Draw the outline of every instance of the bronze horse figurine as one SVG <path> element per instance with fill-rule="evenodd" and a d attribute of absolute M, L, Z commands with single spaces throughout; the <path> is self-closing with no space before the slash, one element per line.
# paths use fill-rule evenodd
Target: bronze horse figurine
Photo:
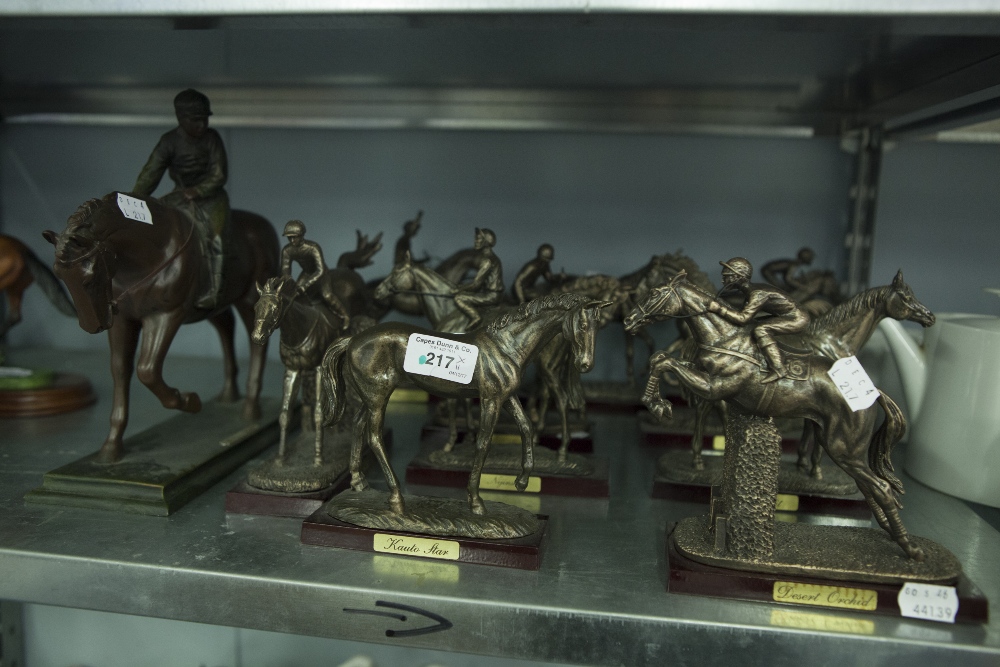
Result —
<path fill-rule="evenodd" d="M 117 192 L 84 203 L 69 219 L 63 234 L 46 231 L 43 236 L 56 246 L 54 272 L 65 282 L 74 301 L 80 326 L 90 334 L 108 330 L 114 391 L 110 432 L 97 454 L 97 461 L 108 463 L 120 460 L 123 454 L 123 436 L 129 417 L 129 387 L 138 348 L 137 378 L 157 396 L 165 408 L 198 413 L 202 404 L 197 394 L 167 386 L 162 377 L 163 364 L 171 342 L 181 325 L 207 319 L 219 333 L 224 359 L 224 384 L 219 400 L 234 401 L 239 398 L 234 350 L 235 308 L 249 333 L 253 325 L 258 284 L 277 274 L 279 251 L 277 235 L 267 219 L 246 211 L 232 210 L 233 235 L 225 259 L 224 281 L 216 309 L 209 311 L 196 306 L 209 278 L 196 226 L 185 214 L 150 197 L 143 197 L 152 215 L 151 225 L 124 217 L 116 202 Z M 267 345 L 250 342 L 251 359 L 243 417 L 249 421 L 260 417 L 259 398 Z"/>
<path fill-rule="evenodd" d="M 522 469 L 514 484 L 521 492 L 526 488 L 533 465 L 534 430 L 516 395 L 525 369 L 543 345 L 556 335 L 561 335 L 572 341 L 575 363 L 581 372 L 588 372 L 593 365 L 596 324 L 600 309 L 608 305 L 573 293 L 543 297 L 495 315 L 487 324 L 468 333 L 447 335 L 403 323 L 389 322 L 380 324 L 352 337 L 340 340 L 330 347 L 323 360 L 321 370 L 328 423 L 335 423 L 343 417 L 345 384 L 353 388 L 362 401 L 350 463 L 353 489 L 360 492 L 368 487 L 361 470 L 361 446 L 366 442 L 374 452 L 390 488 L 390 506 L 395 513 L 404 513 L 404 503 L 398 480 L 389 464 L 382 439 L 384 415 L 390 394 L 405 379 L 431 393 L 450 398 L 480 398 L 480 422 L 476 445 L 476 454 L 467 489 L 471 511 L 481 516 L 487 510 L 479 494 L 480 479 L 501 407 L 506 407 L 517 423 L 522 437 Z M 470 383 L 466 384 L 405 371 L 404 366 L 408 338 L 414 333 L 441 337 L 478 348 L 478 356 Z"/>
<path fill-rule="evenodd" d="M 740 327 L 707 309 L 716 298 L 688 282 L 682 272 L 665 284 L 651 290 L 626 320 L 627 330 L 633 330 L 654 320 L 670 317 L 685 317 L 700 348 L 694 361 L 684 361 L 659 353 L 653 356 L 644 399 L 648 409 L 658 417 L 669 416 L 672 407 L 658 395 L 661 374 L 672 372 L 695 394 L 706 400 L 725 400 L 749 414 L 765 417 L 805 418 L 816 423 L 816 440 L 839 466 L 855 480 L 879 524 L 899 545 L 909 557 L 921 561 L 925 556 L 923 550 L 911 543 L 898 511 L 901 506 L 897 495 L 903 493 L 903 483 L 894 475 L 890 458 L 891 448 L 905 433 L 905 419 L 895 402 L 880 390 L 877 402 L 886 414 L 883 424 L 875 431 L 878 408 L 875 404 L 857 411 L 852 410 L 828 374 L 833 362 L 824 356 L 812 355 L 804 359 L 807 375 L 803 380 L 785 378 L 764 385 L 759 381 L 765 377 L 766 366 L 752 336 L 752 324 Z"/>
<path fill-rule="evenodd" d="M 0 291 L 6 299 L 6 312 L 0 324 L 0 337 L 4 336 L 10 328 L 20 322 L 22 317 L 21 307 L 24 292 L 35 281 L 53 305 L 63 314 L 72 317 L 76 317 L 76 312 L 69 297 L 54 274 L 26 245 L 16 238 L 0 234 Z"/>
<path fill-rule="evenodd" d="M 276 277 L 268 280 L 259 290 L 260 295 L 255 307 L 255 320 L 250 339 L 257 345 L 265 345 L 275 329 L 280 330 L 279 353 L 285 369 L 282 401 L 279 416 L 279 448 L 276 461 L 280 464 L 285 461 L 287 436 L 291 412 L 303 381 L 304 404 L 302 418 L 303 427 L 314 428 L 315 466 L 323 465 L 323 451 L 322 404 L 318 399 L 320 392 L 318 368 L 326 349 L 344 332 L 344 322 L 324 304 L 308 301 L 296 287 L 295 279 L 287 277 Z"/>

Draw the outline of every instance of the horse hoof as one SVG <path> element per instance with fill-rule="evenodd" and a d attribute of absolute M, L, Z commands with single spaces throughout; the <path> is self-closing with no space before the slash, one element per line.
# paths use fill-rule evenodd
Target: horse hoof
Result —
<path fill-rule="evenodd" d="M 240 399 L 240 395 L 238 389 L 232 388 L 226 388 L 215 397 L 218 402 L 229 403 L 235 402 Z"/>
<path fill-rule="evenodd" d="M 486 515 L 486 510 L 485 505 L 481 499 L 477 498 L 475 499 L 470 499 L 470 508 L 473 514 L 480 516 Z"/>
<path fill-rule="evenodd" d="M 527 488 L 529 480 L 529 475 L 523 474 L 518 475 L 515 481 L 515 487 L 517 491 L 522 492 Z"/>
<path fill-rule="evenodd" d="M 699 459 L 694 460 L 692 465 L 695 470 L 702 471 L 706 468 L 703 460 L 699 458 Z"/>
<path fill-rule="evenodd" d="M 918 547 L 908 544 L 904 546 L 904 548 L 910 558 L 918 562 L 923 562 L 926 557 L 924 550 Z"/>
<path fill-rule="evenodd" d="M 817 468 L 811 471 L 810 475 L 813 479 L 818 480 L 823 480 L 823 475 L 821 469 L 817 467 Z"/>
<path fill-rule="evenodd" d="M 108 445 L 106 444 L 100 448 L 94 457 L 94 462 L 100 464 L 104 464 L 104 465 L 116 463 L 122 458 L 122 447 L 119 445 Z"/>
<path fill-rule="evenodd" d="M 352 490 L 356 492 L 363 492 L 369 488 L 367 481 L 363 478 L 359 477 L 358 479 L 352 479 L 351 486 Z"/>
<path fill-rule="evenodd" d="M 198 393 L 186 393 L 182 394 L 182 399 L 181 410 L 190 413 L 196 413 L 201 411 L 202 405 Z"/>
<path fill-rule="evenodd" d="M 242 418 L 245 421 L 257 421 L 261 418 L 262 412 L 259 403 L 250 401 L 248 400 L 243 409 Z"/>
<path fill-rule="evenodd" d="M 404 502 L 401 496 L 400 497 L 390 498 L 390 507 L 393 513 L 400 515 L 404 514 Z"/>

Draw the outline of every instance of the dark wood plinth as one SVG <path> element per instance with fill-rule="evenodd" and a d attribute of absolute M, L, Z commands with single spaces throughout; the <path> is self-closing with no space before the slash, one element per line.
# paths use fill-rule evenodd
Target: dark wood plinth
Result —
<path fill-rule="evenodd" d="M 56 373 L 51 385 L 41 388 L 0 390 L 0 418 L 15 418 L 49 416 L 73 411 L 93 404 L 97 399 L 89 380 L 81 375 L 68 373 Z"/>
<path fill-rule="evenodd" d="M 339 521 L 328 515 L 325 505 L 305 519 L 302 525 L 301 540 L 303 544 L 371 552 L 375 552 L 373 545 L 375 534 L 453 541 L 459 543 L 459 556 L 457 561 L 438 560 L 443 563 L 453 562 L 472 563 L 536 571 L 540 567 L 542 554 L 541 548 L 548 517 L 539 516 L 540 526 L 537 532 L 522 538 L 493 540 L 457 537 L 442 537 L 383 531 L 359 527 Z M 419 556 L 392 554 L 404 558 L 423 558 Z"/>
<path fill-rule="evenodd" d="M 594 451 L 589 422 L 585 431 L 571 431 L 570 443 L 566 451 L 574 453 L 588 454 Z M 443 444 L 447 439 L 449 430 L 447 426 L 442 426 L 429 422 L 422 427 L 421 436 L 421 442 L 437 442 Z M 498 429 L 494 431 L 493 443 L 521 443 L 520 431 L 511 429 Z M 539 436 L 539 444 L 549 449 L 558 449 L 561 444 L 561 435 L 543 431 Z M 457 439 L 460 443 L 465 439 L 468 432 L 464 425 L 464 420 L 457 430 Z"/>
<path fill-rule="evenodd" d="M 593 472 L 586 476 L 561 475 L 542 472 L 533 472 L 530 478 L 538 478 L 538 491 L 531 490 L 534 484 L 529 484 L 529 492 L 542 494 L 578 497 L 609 498 L 609 464 L 607 458 L 586 456 L 587 460 L 593 465 Z M 437 467 L 428 458 L 429 453 L 440 447 L 440 443 L 432 442 L 424 444 L 421 453 L 411 461 L 406 470 L 406 482 L 412 484 L 464 488 L 468 485 L 469 470 Z M 502 487 L 488 484 L 484 479 L 481 490 L 518 492 L 513 488 L 513 478 L 520 470 L 492 468 L 488 459 L 482 475 L 497 475 L 504 478 Z"/>
<path fill-rule="evenodd" d="M 678 448 L 690 448 L 693 435 L 693 428 L 685 423 L 670 423 L 662 424 L 655 422 L 653 417 L 647 412 L 640 412 L 639 419 L 640 442 L 645 445 Z M 707 450 L 712 449 L 715 445 L 717 436 L 724 436 L 724 427 L 712 418 L 703 431 L 703 448 Z M 782 432 L 782 452 L 787 453 L 797 453 L 801 431 L 801 427 L 793 433 L 789 432 Z M 693 412 L 693 408 L 683 406 L 674 408 L 675 416 L 687 411 Z M 688 421 L 686 414 L 677 422 Z"/>
<path fill-rule="evenodd" d="M 169 515 L 250 459 L 277 441 L 279 400 L 261 398 L 262 418 L 252 423 L 242 420 L 243 402 L 225 403 L 209 400 L 197 414 L 180 414 L 126 439 L 123 458 L 118 463 L 104 464 L 97 462 L 94 453 L 43 475 L 43 485 L 25 495 L 27 502 L 119 511 L 160 516 Z"/>
<path fill-rule="evenodd" d="M 285 493 L 261 490 L 250 485 L 244 480 L 227 492 L 225 500 L 225 510 L 230 513 L 262 515 L 282 517 L 305 518 L 312 514 L 328 500 L 350 486 L 350 474 L 346 470 L 330 486 L 317 491 L 301 493 Z"/>
<path fill-rule="evenodd" d="M 783 574 L 759 573 L 716 567 L 699 563 L 685 557 L 676 548 L 671 530 L 667 537 L 666 549 L 669 566 L 669 573 L 666 587 L 668 592 L 721 598 L 768 602 L 784 610 L 798 609 L 804 612 L 821 612 L 834 616 L 850 615 L 853 619 L 869 615 L 901 616 L 897 597 L 903 584 L 882 584 L 800 577 Z M 774 601 L 774 584 L 779 581 L 806 584 L 855 588 L 878 592 L 877 608 L 873 611 L 861 611 L 844 608 L 804 604 L 789 604 Z M 956 623 L 981 624 L 988 622 L 988 599 L 963 573 L 955 585 L 959 598 L 959 608 Z"/>

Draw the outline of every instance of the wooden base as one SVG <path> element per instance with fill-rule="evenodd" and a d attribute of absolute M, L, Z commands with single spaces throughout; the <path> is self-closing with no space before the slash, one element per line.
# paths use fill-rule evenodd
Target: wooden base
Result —
<path fill-rule="evenodd" d="M 323 489 L 300 493 L 269 491 L 255 487 L 244 480 L 227 492 L 225 500 L 225 511 L 231 513 L 300 518 L 308 517 L 334 496 L 350 487 L 349 457 L 349 438 L 347 444 L 348 452 L 341 452 L 329 436 L 326 449 L 336 450 L 328 452 L 325 456 L 343 463 L 343 473 L 336 478 L 333 483 Z M 366 447 L 362 451 L 362 469 L 367 470 L 375 460 L 370 448 Z M 387 453 L 391 452 L 393 443 L 393 429 L 384 429 L 383 440 Z M 310 436 L 304 439 L 300 434 L 299 441 L 308 440 Z"/>
<path fill-rule="evenodd" d="M 653 416 L 647 412 L 640 412 L 638 417 L 641 443 L 647 445 L 690 449 L 693 436 L 694 409 L 686 406 L 674 406 L 674 421 L 663 424 L 657 422 Z M 714 449 L 719 450 L 724 449 L 724 427 L 714 416 L 710 416 L 703 432 L 703 449 L 708 450 Z M 797 453 L 802 428 L 800 419 L 797 424 L 781 424 L 782 442 L 782 452 L 787 453 Z"/>
<path fill-rule="evenodd" d="M 777 511 L 799 514 L 821 514 L 863 519 L 871 517 L 871 510 L 863 498 L 793 494 L 779 493 L 777 500 Z M 711 496 L 711 486 L 691 484 L 679 484 L 656 476 L 653 483 L 652 497 L 658 499 L 675 500 L 708 504 Z"/>
<path fill-rule="evenodd" d="M 541 549 L 548 518 L 539 515 L 540 527 L 536 533 L 521 538 L 492 540 L 469 538 L 449 538 L 383 531 L 359 527 L 339 521 L 328 515 L 324 505 L 303 521 L 300 540 L 304 544 L 370 552 L 375 552 L 375 535 L 405 538 L 422 538 L 436 542 L 457 542 L 459 551 L 457 559 L 449 559 L 453 562 L 480 564 L 528 570 L 536 570 L 540 568 L 542 553 Z M 397 556 L 425 558 L 418 554 L 392 553 Z"/>
<path fill-rule="evenodd" d="M 736 570 L 702 564 L 687 558 L 676 549 L 671 528 L 666 547 L 669 570 L 667 592 L 774 603 L 784 610 L 798 608 L 805 612 L 814 613 L 821 609 L 823 616 L 818 621 L 845 614 L 856 619 L 870 614 L 901 617 L 897 596 L 903 584 L 879 584 L 868 582 L 855 582 Z M 790 604 L 776 601 L 776 582 L 851 588 L 877 592 L 877 606 L 872 612 L 804 603 Z M 988 599 L 963 573 L 956 585 L 959 598 L 959 608 L 956 623 L 980 624 L 988 622 Z"/>
<path fill-rule="evenodd" d="M 93 404 L 97 399 L 89 380 L 81 375 L 66 373 L 56 373 L 52 385 L 42 388 L 0 390 L 0 418 L 15 418 L 49 416 L 74 411 Z"/>
<path fill-rule="evenodd" d="M 299 518 L 308 517 L 333 496 L 350 487 L 350 473 L 345 471 L 328 487 L 317 491 L 302 493 L 283 493 L 267 491 L 251 486 L 244 480 L 227 492 L 225 500 L 225 509 L 226 513 L 247 514 Z"/>
<path fill-rule="evenodd" d="M 27 502 L 119 511 L 160 516 L 169 515 L 261 451 L 277 441 L 279 400 L 261 398 L 262 418 L 254 422 L 242 421 L 243 402 L 225 403 L 210 400 L 198 414 L 180 414 L 126 439 L 124 458 L 115 464 L 99 464 L 93 454 L 44 474 L 42 486 L 31 491 L 24 497 Z"/>
<path fill-rule="evenodd" d="M 593 472 L 585 476 L 564 475 L 539 472 L 532 472 L 526 493 L 580 497 L 609 498 L 609 464 L 607 459 L 578 454 L 593 465 Z M 429 454 L 440 448 L 440 442 L 426 441 L 420 454 L 411 461 L 406 470 L 406 483 L 459 488 L 464 488 L 468 485 L 469 469 L 446 468 L 435 466 L 429 459 Z M 491 467 L 488 459 L 481 480 L 481 490 L 515 492 L 514 479 L 520 470 Z"/>

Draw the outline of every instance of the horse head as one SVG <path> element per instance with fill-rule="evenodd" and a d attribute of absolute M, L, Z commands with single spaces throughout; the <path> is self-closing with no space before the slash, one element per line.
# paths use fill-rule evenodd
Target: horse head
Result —
<path fill-rule="evenodd" d="M 374 298 L 380 301 L 388 299 L 392 294 L 405 291 L 410 291 L 414 289 L 415 281 L 413 273 L 413 265 L 410 252 L 406 251 L 403 260 L 399 264 L 395 265 L 389 275 L 376 286 L 374 293 Z"/>
<path fill-rule="evenodd" d="M 285 275 L 268 279 L 263 286 L 258 285 L 259 298 L 254 307 L 255 317 L 251 338 L 252 342 L 258 345 L 263 345 L 270 336 L 279 326 L 288 307 L 295 295 L 295 280 Z"/>
<path fill-rule="evenodd" d="M 80 327 L 89 333 L 98 333 L 111 327 L 116 310 L 116 306 L 112 296 L 112 279 L 116 270 L 116 254 L 103 240 L 95 240 L 92 235 L 81 231 L 66 231 L 62 235 L 50 230 L 42 233 L 44 238 L 55 246 L 55 262 L 53 266 L 54 273 L 65 283 L 74 303 Z"/>
<path fill-rule="evenodd" d="M 915 298 L 909 285 L 904 280 L 900 269 L 894 278 L 890 286 L 890 291 L 887 297 L 885 306 L 887 315 L 897 320 L 908 320 L 919 323 L 924 327 L 932 326 L 935 322 L 935 317 L 932 312 Z"/>
<path fill-rule="evenodd" d="M 582 373 L 589 372 L 593 366 L 596 337 L 596 333 L 600 327 L 601 310 L 615 303 L 611 301 L 591 300 L 574 309 L 571 316 L 564 319 L 562 335 L 572 344 L 574 362 L 578 370 Z"/>
<path fill-rule="evenodd" d="M 625 330 L 629 333 L 633 333 L 643 326 L 655 321 L 678 314 L 683 307 L 683 302 L 677 288 L 686 278 L 686 272 L 682 270 L 676 274 L 665 284 L 648 289 L 645 295 L 638 298 L 635 308 L 627 315 L 624 321 Z"/>

